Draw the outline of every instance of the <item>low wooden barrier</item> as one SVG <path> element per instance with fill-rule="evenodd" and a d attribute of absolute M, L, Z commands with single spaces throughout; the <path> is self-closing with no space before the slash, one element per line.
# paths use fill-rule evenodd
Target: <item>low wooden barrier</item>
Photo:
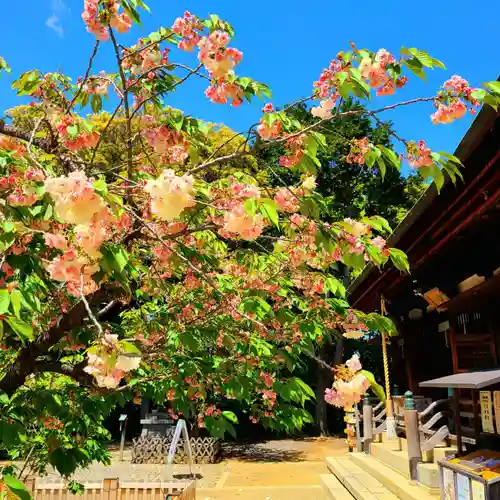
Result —
<path fill-rule="evenodd" d="M 102 482 L 90 483 L 84 483 L 85 489 L 81 495 L 74 495 L 67 488 L 66 483 L 43 483 L 34 479 L 26 480 L 26 486 L 31 493 L 34 500 L 196 500 L 195 481 L 173 482 L 121 482 L 117 479 L 106 479 Z M 0 494 L 3 493 L 4 486 L 0 486 Z"/>

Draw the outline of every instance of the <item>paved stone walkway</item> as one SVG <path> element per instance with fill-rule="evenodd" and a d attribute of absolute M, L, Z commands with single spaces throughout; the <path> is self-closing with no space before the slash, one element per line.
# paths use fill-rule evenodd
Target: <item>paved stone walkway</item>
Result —
<path fill-rule="evenodd" d="M 323 457 L 343 455 L 346 451 L 343 439 L 328 439 L 278 440 L 255 444 L 228 445 L 224 447 L 223 461 L 217 464 L 195 465 L 193 471 L 197 477 L 197 500 L 322 500 L 326 499 L 320 486 L 320 475 L 328 473 Z M 118 462 L 118 453 L 112 452 L 113 460 L 109 468 L 95 463 L 90 468 L 76 472 L 74 479 L 80 482 L 99 482 L 106 478 L 118 478 L 123 482 L 175 481 L 189 473 L 189 467 L 185 465 L 135 465 L 130 463 L 130 453 L 126 453 L 124 462 Z M 46 483 L 61 483 L 61 477 L 53 471 L 40 480 Z"/>

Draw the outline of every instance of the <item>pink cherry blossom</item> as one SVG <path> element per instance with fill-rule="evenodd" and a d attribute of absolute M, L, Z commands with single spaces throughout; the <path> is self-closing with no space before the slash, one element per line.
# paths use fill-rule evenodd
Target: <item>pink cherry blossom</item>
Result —
<path fill-rule="evenodd" d="M 274 197 L 274 200 L 278 206 L 280 210 L 286 212 L 293 213 L 298 211 L 300 207 L 300 201 L 293 191 L 293 188 L 283 188 L 278 189 Z"/>
<path fill-rule="evenodd" d="M 379 96 L 386 96 L 393 95 L 395 92 L 395 84 L 394 80 L 390 79 L 385 83 L 385 84 L 376 91 L 376 95 Z"/>
<path fill-rule="evenodd" d="M 359 356 L 359 354 L 354 354 L 350 359 L 345 362 L 346 366 L 353 372 L 358 372 L 362 367 Z"/>
<path fill-rule="evenodd" d="M 257 132 L 262 139 L 268 140 L 279 137 L 281 130 L 281 121 L 276 120 L 270 125 L 262 120 L 261 121 L 257 128 Z"/>
<path fill-rule="evenodd" d="M 186 174 L 182 176 L 177 176 L 173 170 L 164 170 L 157 180 L 149 180 L 143 189 L 151 195 L 151 212 L 162 220 L 171 221 L 178 217 L 184 209 L 195 205 L 195 200 L 193 196 L 193 186 L 194 180 L 192 176 Z"/>
<path fill-rule="evenodd" d="M 198 58 L 201 62 L 214 78 L 219 79 L 226 79 L 229 74 L 233 72 L 234 67 L 241 62 L 242 57 L 242 53 L 236 49 L 227 47 L 230 40 L 229 35 L 223 31 L 215 31 L 207 37 L 202 37 L 198 44 L 199 50 Z"/>
<path fill-rule="evenodd" d="M 72 172 L 66 177 L 47 178 L 45 181 L 45 188 L 47 193 L 51 196 L 55 203 L 55 209 L 58 216 L 66 222 L 77 224 L 89 225 L 94 217 L 100 217 L 106 210 L 106 205 L 102 198 L 94 191 L 92 179 L 88 179 L 83 171 Z"/>
<path fill-rule="evenodd" d="M 378 236 L 376 237 L 370 241 L 371 244 L 381 251 L 385 249 L 386 244 L 386 240 L 382 237 L 380 236 Z"/>
<path fill-rule="evenodd" d="M 157 127 L 147 128 L 142 133 L 148 143 L 157 153 L 162 155 L 165 162 L 173 164 L 181 164 L 188 158 L 188 148 L 189 144 L 185 141 L 182 133 L 168 128 L 164 125 Z"/>
<path fill-rule="evenodd" d="M 46 233 L 44 235 L 45 243 L 51 248 L 62 250 L 68 250 L 68 243 L 64 235 L 60 234 Z"/>
<path fill-rule="evenodd" d="M 226 104 L 230 98 L 231 100 L 231 104 L 233 107 L 237 107 L 243 103 L 243 92 L 241 88 L 237 85 L 233 83 L 229 83 L 224 81 L 222 81 L 216 84 L 211 86 L 206 89 L 205 94 L 213 103 L 222 104 Z"/>
<path fill-rule="evenodd" d="M 439 104 L 436 112 L 431 115 L 431 119 L 434 124 L 445 123 L 450 123 L 456 120 L 461 118 L 465 115 L 467 111 L 467 107 L 463 101 L 459 99 L 454 99 L 449 106 L 443 104 Z"/>
<path fill-rule="evenodd" d="M 431 151 L 422 139 L 417 146 L 415 143 L 409 143 L 407 147 L 407 159 L 410 165 L 415 168 L 426 167 L 431 166 L 434 162 L 431 156 Z"/>
<path fill-rule="evenodd" d="M 181 50 L 192 51 L 197 45 L 200 40 L 200 36 L 199 34 L 204 28 L 202 24 L 197 17 L 193 15 L 188 11 L 186 11 L 183 17 L 176 18 L 171 30 L 182 38 L 178 45 Z"/>
<path fill-rule="evenodd" d="M 458 93 L 467 94 L 469 93 L 471 89 L 468 81 L 461 77 L 462 76 L 454 75 L 442 85 L 445 89 L 450 89 Z"/>
<path fill-rule="evenodd" d="M 237 235 L 246 240 L 252 240 L 258 237 L 262 233 L 263 225 L 263 219 L 260 214 L 252 215 L 247 214 L 245 210 L 244 205 L 241 203 L 236 205 L 233 209 L 225 214 L 224 219 L 223 234 L 225 232 Z"/>
<path fill-rule="evenodd" d="M 272 103 L 266 103 L 262 109 L 262 112 L 267 113 L 273 113 L 274 111 L 274 107 Z"/>
<path fill-rule="evenodd" d="M 323 119 L 328 119 L 333 116 L 332 111 L 335 105 L 335 100 L 329 97 L 328 99 L 321 101 L 319 107 L 315 107 L 311 108 L 311 112 L 313 116 Z"/>
<path fill-rule="evenodd" d="M 365 163 L 365 155 L 371 150 L 371 146 L 367 137 L 360 139 L 353 139 L 351 142 L 351 148 L 350 152 L 346 158 L 346 163 L 356 163 L 362 165 Z"/>

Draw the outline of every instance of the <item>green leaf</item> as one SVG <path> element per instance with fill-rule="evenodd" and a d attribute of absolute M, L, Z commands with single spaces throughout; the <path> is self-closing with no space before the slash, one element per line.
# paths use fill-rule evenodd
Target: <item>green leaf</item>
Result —
<path fill-rule="evenodd" d="M 346 290 L 344 285 L 338 279 L 330 277 L 327 277 L 325 281 L 325 285 L 328 290 L 334 295 L 338 295 L 345 299 L 346 296 Z"/>
<path fill-rule="evenodd" d="M 388 249 L 391 260 L 396 268 L 407 273 L 410 273 L 410 269 L 407 255 L 402 251 L 396 248 L 390 248 Z"/>
<path fill-rule="evenodd" d="M 7 312 L 9 308 L 10 302 L 10 297 L 9 293 L 7 289 L 0 289 L 0 314 L 3 314 Z"/>
<path fill-rule="evenodd" d="M 107 182 L 103 179 L 99 179 L 93 182 L 93 187 L 96 192 L 102 196 L 106 196 L 108 192 Z"/>
<path fill-rule="evenodd" d="M 69 136 L 71 137 L 75 137 L 78 133 L 78 129 L 77 125 L 70 125 L 72 126 L 68 126 L 66 130 L 67 130 Z"/>
<path fill-rule="evenodd" d="M 230 433 L 233 438 L 236 439 L 237 437 L 237 435 L 236 431 L 233 426 L 230 422 L 225 422 L 225 426 L 226 430 Z"/>
<path fill-rule="evenodd" d="M 255 198 L 251 197 L 252 198 L 247 198 L 244 203 L 244 207 L 245 211 L 248 215 L 253 216 L 257 213 L 258 206 L 258 202 Z"/>
<path fill-rule="evenodd" d="M 64 449 L 60 447 L 52 452 L 49 456 L 49 460 L 52 465 L 56 468 L 61 475 L 65 476 L 69 476 L 75 470 L 77 466 L 77 462 L 75 457 L 71 449 Z"/>
<path fill-rule="evenodd" d="M 8 474 L 3 474 L 1 481 L 2 481 L 13 494 L 21 500 L 31 500 L 32 496 L 23 483 L 13 476 Z"/>
<path fill-rule="evenodd" d="M 115 271 L 119 273 L 123 271 L 129 260 L 129 256 L 125 249 L 118 245 L 111 246 L 109 245 L 102 249 L 103 257 L 103 261 L 107 269 L 111 271 Z"/>
<path fill-rule="evenodd" d="M 377 147 L 382 151 L 383 156 L 387 159 L 388 159 L 389 163 L 397 169 L 400 170 L 401 164 L 400 157 L 393 151 L 386 147 L 382 145 L 378 145 Z"/>
<path fill-rule="evenodd" d="M 381 155 L 381 151 L 377 148 L 373 148 L 364 156 L 366 165 L 371 169 L 377 160 Z"/>
<path fill-rule="evenodd" d="M 32 326 L 18 318 L 12 317 L 4 319 L 7 323 L 15 333 L 19 336 L 21 340 L 33 340 L 34 338 Z"/>
<path fill-rule="evenodd" d="M 493 81 L 485 83 L 485 86 L 489 88 L 495 92 L 496 93 L 500 94 L 500 82 L 496 81 Z"/>
<path fill-rule="evenodd" d="M 377 383 L 373 374 L 370 372 L 366 370 L 360 370 L 358 373 L 363 375 L 367 378 L 370 383 L 370 387 L 374 393 L 380 400 L 380 401 L 384 402 L 386 401 L 386 397 L 385 392 L 382 386 Z"/>
<path fill-rule="evenodd" d="M 156 42 L 160 41 L 162 37 L 161 36 L 159 32 L 153 32 L 149 34 L 149 38 L 151 42 L 152 41 Z"/>
<path fill-rule="evenodd" d="M 17 289 L 14 289 L 11 294 L 10 296 L 10 300 L 12 305 L 14 314 L 18 318 L 20 318 L 21 305 L 22 301 L 22 296 L 21 292 Z"/>
<path fill-rule="evenodd" d="M 279 229 L 279 218 L 276 204 L 274 200 L 267 198 L 261 200 L 260 208 L 260 212 L 268 219 Z"/>
<path fill-rule="evenodd" d="M 177 131 L 181 131 L 184 121 L 184 115 L 183 115 L 179 113 L 177 113 L 170 115 L 169 120 L 171 124 Z"/>
<path fill-rule="evenodd" d="M 444 177 L 443 173 L 439 167 L 438 167 L 435 163 L 430 166 L 429 167 L 429 172 L 432 177 L 435 184 L 438 192 L 440 192 L 442 185 L 443 187 L 444 181 Z"/>
<path fill-rule="evenodd" d="M 15 421 L 11 422 L 1 421 L 0 424 L 0 442 L 1 442 L 8 447 L 18 446 L 21 443 L 26 441 L 26 436 L 24 427 L 20 423 Z"/>
<path fill-rule="evenodd" d="M 386 165 L 382 157 L 379 157 L 377 160 L 377 164 L 379 168 L 381 175 L 382 179 L 386 178 L 385 177 L 386 171 Z"/>
<path fill-rule="evenodd" d="M 295 377 L 294 379 L 296 383 L 310 398 L 315 399 L 316 397 L 315 393 L 309 385 L 305 383 L 302 379 Z"/>
<path fill-rule="evenodd" d="M 376 215 L 375 216 L 365 217 L 360 221 L 369 224 L 373 228 L 379 232 L 384 233 L 392 233 L 392 229 L 388 221 L 384 218 L 380 216 Z"/>
<path fill-rule="evenodd" d="M 101 95 L 93 94 L 91 100 L 91 107 L 93 112 L 97 114 L 98 113 L 102 110 L 102 99 Z"/>
<path fill-rule="evenodd" d="M 5 232 L 7 233 L 0 234 L 0 253 L 4 252 L 14 243 L 15 239 L 15 233 L 11 232 Z"/>
<path fill-rule="evenodd" d="M 236 424 L 238 423 L 238 419 L 236 415 L 231 411 L 223 411 L 222 414 L 225 418 L 231 422 Z"/>

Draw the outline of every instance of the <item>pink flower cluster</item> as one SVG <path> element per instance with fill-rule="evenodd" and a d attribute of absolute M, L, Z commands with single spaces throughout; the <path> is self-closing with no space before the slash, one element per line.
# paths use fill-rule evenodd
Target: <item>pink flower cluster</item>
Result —
<path fill-rule="evenodd" d="M 320 106 L 311 108 L 312 115 L 321 119 L 327 119 L 332 118 L 333 114 L 332 111 L 335 105 L 335 104 L 337 98 L 336 94 L 334 98 L 330 97 L 320 102 Z"/>
<path fill-rule="evenodd" d="M 104 8 L 99 9 L 100 0 L 84 0 L 84 10 L 82 14 L 82 18 L 87 27 L 87 31 L 93 34 L 99 40 L 103 41 L 108 39 L 109 35 L 105 24 L 109 23 L 111 27 L 122 33 L 127 33 L 131 26 L 131 19 L 124 13 L 118 13 L 120 5 L 119 2 L 111 0 L 102 4 Z"/>
<path fill-rule="evenodd" d="M 457 119 L 461 118 L 465 115 L 467 111 L 467 107 L 463 101 L 459 99 L 453 99 L 449 105 L 439 104 L 436 112 L 431 115 L 431 119 L 434 124 L 444 124 L 451 123 Z"/>
<path fill-rule="evenodd" d="M 475 89 L 471 88 L 467 80 L 457 75 L 454 75 L 442 85 L 445 91 L 435 100 L 436 112 L 431 115 L 431 119 L 434 124 L 445 123 L 450 123 L 463 117 L 467 111 L 467 106 L 463 99 L 471 104 L 470 112 L 473 114 L 476 112 L 474 108 L 479 106 L 480 102 L 473 98 L 471 94 Z"/>
<path fill-rule="evenodd" d="M 431 150 L 427 147 L 425 142 L 421 140 L 418 145 L 414 142 L 409 142 L 407 146 L 407 159 L 410 165 L 415 168 L 427 167 L 432 165 L 434 162 L 431 156 Z"/>
<path fill-rule="evenodd" d="M 284 212 L 293 213 L 298 211 L 300 207 L 300 200 L 292 187 L 288 188 L 283 187 L 278 189 L 275 194 L 274 199 L 280 210 Z"/>
<path fill-rule="evenodd" d="M 318 97 L 322 100 L 327 100 L 329 97 L 335 100 L 337 93 L 337 74 L 345 69 L 345 64 L 343 60 L 342 53 L 339 53 L 336 58 L 331 61 L 329 67 L 322 72 L 318 81 L 314 82 L 313 86 L 318 90 Z"/>
<path fill-rule="evenodd" d="M 103 71 L 100 75 L 100 77 L 90 77 L 86 82 L 82 88 L 83 91 L 88 94 L 103 95 L 107 94 L 110 83 L 109 79 L 107 79 L 107 74 Z"/>
<path fill-rule="evenodd" d="M 354 355 L 351 359 L 346 362 L 346 366 L 354 374 L 350 380 L 335 379 L 332 389 L 325 389 L 325 401 L 334 406 L 340 407 L 346 410 L 351 408 L 360 401 L 362 396 L 366 393 L 370 385 L 369 379 L 359 372 L 362 367 L 358 355 Z"/>
<path fill-rule="evenodd" d="M 103 217 L 104 213 L 107 209 L 105 202 L 94 190 L 92 178 L 88 179 L 83 171 L 72 172 L 66 177 L 46 178 L 45 185 L 46 192 L 53 198 L 55 205 L 55 210 L 59 218 L 68 223 L 87 225 L 92 223 L 94 218 L 97 220 Z"/>
<path fill-rule="evenodd" d="M 14 157 L 18 158 L 22 156 L 26 153 L 26 148 L 19 143 L 13 138 L 6 136 L 1 135 L 0 138 L 0 148 L 5 150 L 9 152 L 12 152 Z"/>
<path fill-rule="evenodd" d="M 354 139 L 351 142 L 351 148 L 349 153 L 346 158 L 346 162 L 351 164 L 355 163 L 361 165 L 365 164 L 365 156 L 371 149 L 368 138 Z"/>
<path fill-rule="evenodd" d="M 71 126 L 77 126 L 75 121 L 71 116 L 67 115 L 61 118 L 56 128 L 63 139 L 64 146 L 71 151 L 78 151 L 82 149 L 86 149 L 95 147 L 99 140 L 99 134 L 95 131 L 79 130 L 79 135 L 71 136 L 68 129 Z"/>
<path fill-rule="evenodd" d="M 205 91 L 206 97 L 210 99 L 211 102 L 218 104 L 226 104 L 230 98 L 232 107 L 239 107 L 243 102 L 243 91 L 237 84 L 224 81 L 220 81 L 217 85 L 212 85 L 208 87 Z"/>
<path fill-rule="evenodd" d="M 188 149 L 189 143 L 185 141 L 182 133 L 168 128 L 164 125 L 157 127 L 145 129 L 142 133 L 148 143 L 158 154 L 163 155 L 163 159 L 166 163 L 175 164 L 182 164 L 188 156 Z"/>
<path fill-rule="evenodd" d="M 234 67 L 240 63 L 243 56 L 242 52 L 235 48 L 227 47 L 230 40 L 229 35 L 223 31 L 215 31 L 207 37 L 203 37 L 198 44 L 199 50 L 198 59 L 216 80 L 225 79 L 233 72 Z"/>
<path fill-rule="evenodd" d="M 184 16 L 176 19 L 171 30 L 182 38 L 178 45 L 181 50 L 192 51 L 198 44 L 200 40 L 200 33 L 205 28 L 196 16 L 191 14 L 189 11 L 185 11 Z"/>
<path fill-rule="evenodd" d="M 178 217 L 184 209 L 195 205 L 195 200 L 193 196 L 193 186 L 194 180 L 192 176 L 186 174 L 182 176 L 177 176 L 173 170 L 164 170 L 157 180 L 151 180 L 146 183 L 144 190 L 150 194 L 151 198 L 151 209 L 152 213 L 162 220 L 171 221 Z"/>
<path fill-rule="evenodd" d="M 231 105 L 237 107 L 243 103 L 243 90 L 235 83 L 228 78 L 234 73 L 234 67 L 239 64 L 243 56 L 242 52 L 232 47 L 227 47 L 230 40 L 229 35 L 223 31 L 215 31 L 207 37 L 201 38 L 198 44 L 199 50 L 198 58 L 208 71 L 213 79 L 213 84 L 205 90 L 205 94 L 212 102 L 220 104 L 226 104 L 231 98 Z"/>
<path fill-rule="evenodd" d="M 307 137 L 304 133 L 298 136 L 292 137 L 286 142 L 285 147 L 287 154 L 280 157 L 280 165 L 287 168 L 291 168 L 299 164 L 301 160 L 304 155 L 303 149 L 305 141 Z"/>
<path fill-rule="evenodd" d="M 257 128 L 257 132 L 262 139 L 268 140 L 273 139 L 279 137 L 281 132 L 282 124 L 280 120 L 275 120 L 270 124 L 263 119 L 261 119 L 260 123 Z"/>
<path fill-rule="evenodd" d="M 262 232 L 264 224 L 263 218 L 260 214 L 250 215 L 246 212 L 243 203 L 238 203 L 229 211 L 225 213 L 223 229 L 218 232 L 223 236 L 239 235 L 243 240 L 253 240 L 260 236 Z"/>
<path fill-rule="evenodd" d="M 138 369 L 141 361 L 140 356 L 133 356 L 125 354 L 118 354 L 118 356 L 113 356 L 120 348 L 117 335 L 106 333 L 100 341 L 96 353 L 92 352 L 87 353 L 87 358 L 88 364 L 83 370 L 95 377 L 98 386 L 113 389 L 117 387 L 124 376 L 128 372 Z M 117 359 L 113 364 L 112 359 Z"/>
<path fill-rule="evenodd" d="M 50 276 L 54 280 L 66 282 L 68 292 L 76 297 L 81 296 L 81 278 L 83 274 L 83 291 L 85 295 L 96 290 L 97 286 L 91 276 L 99 270 L 98 264 L 91 264 L 88 259 L 80 255 L 74 250 L 67 250 L 62 255 L 58 256 L 46 266 Z"/>
<path fill-rule="evenodd" d="M 124 68 L 130 70 L 131 74 L 134 75 L 145 73 L 158 67 L 158 66 L 168 64 L 168 57 L 169 49 L 166 49 L 161 53 L 159 44 L 155 44 L 151 45 L 143 39 L 140 39 L 137 45 L 130 47 L 130 49 L 124 49 L 122 53 L 123 65 Z"/>
<path fill-rule="evenodd" d="M 401 87 L 405 85 L 407 81 L 407 77 L 400 77 L 395 80 L 389 76 L 387 72 L 388 66 L 395 63 L 395 59 L 393 55 L 385 49 L 380 49 L 375 56 L 374 60 L 368 57 L 361 60 L 359 67 L 362 76 L 372 88 L 377 89 L 376 94 L 378 96 L 384 96 L 394 94 L 396 87 Z"/>

